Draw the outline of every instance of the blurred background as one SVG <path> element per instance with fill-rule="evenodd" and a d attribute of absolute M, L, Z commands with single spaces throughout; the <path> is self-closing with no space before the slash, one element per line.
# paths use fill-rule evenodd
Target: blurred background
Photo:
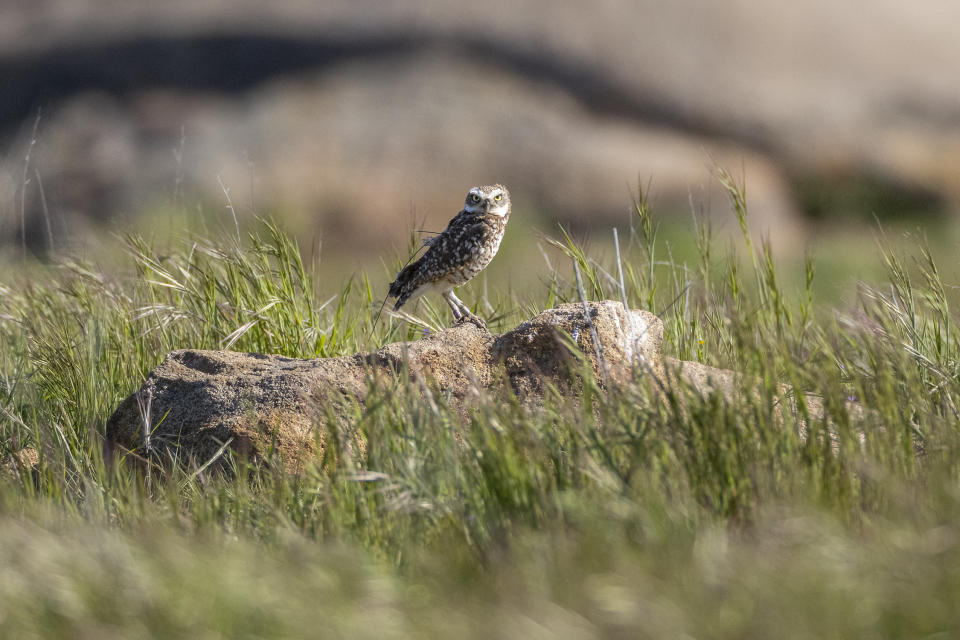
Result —
<path fill-rule="evenodd" d="M 810 247 L 830 260 L 847 258 L 878 224 L 934 230 L 935 242 L 953 251 L 960 196 L 960 3 L 950 0 L 904 3 L 898 0 L 808 0 L 792 4 L 713 0 L 554 2 L 546 0 L 485 2 L 332 0 L 322 2 L 41 0 L 28 3 L 5 0 L 0 8 L 0 249 L 7 256 L 95 252 L 110 231 L 135 231 L 177 239 L 199 224 L 233 226 L 229 203 L 244 227 L 257 215 L 273 216 L 348 271 L 406 251 L 412 228 L 439 230 L 459 208 L 469 186 L 499 181 L 509 185 L 515 205 L 506 252 L 530 254 L 535 228 L 555 233 L 558 221 L 587 237 L 630 225 L 630 199 L 639 184 L 650 187 L 651 203 L 668 236 L 688 237 L 693 211 L 713 217 L 716 231 L 737 229 L 714 173 L 718 164 L 745 181 L 752 224 L 786 260 Z"/>

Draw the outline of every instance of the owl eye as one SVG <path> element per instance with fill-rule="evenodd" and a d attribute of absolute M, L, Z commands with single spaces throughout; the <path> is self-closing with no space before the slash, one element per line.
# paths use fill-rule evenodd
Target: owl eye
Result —
<path fill-rule="evenodd" d="M 481 199 L 479 195 L 475 194 L 474 193 L 471 197 L 472 202 L 476 203 L 480 202 Z"/>
<path fill-rule="evenodd" d="M 501 201 L 503 197 L 502 194 L 497 194 L 494 198 L 495 201 Z"/>

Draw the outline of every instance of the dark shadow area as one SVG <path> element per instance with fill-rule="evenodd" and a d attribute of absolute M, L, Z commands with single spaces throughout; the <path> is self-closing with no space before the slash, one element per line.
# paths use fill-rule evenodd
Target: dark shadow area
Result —
<path fill-rule="evenodd" d="M 515 73 L 537 82 L 558 86 L 596 113 L 632 118 L 719 139 L 732 140 L 751 148 L 769 151 L 766 137 L 757 134 L 756 127 L 738 129 L 731 123 L 711 122 L 705 114 L 683 109 L 660 98 L 655 91 L 631 91 L 580 62 L 541 52 L 522 51 L 503 42 L 436 34 L 412 34 L 399 37 L 370 36 L 352 41 L 326 41 L 313 38 L 245 34 L 166 38 L 153 37 L 63 47 L 37 54 L 27 54 L 0 59 L 0 73 L 5 88 L 0 96 L 0 135 L 7 138 L 40 108 L 46 109 L 79 92 L 94 90 L 121 95 L 149 88 L 165 88 L 238 94 L 284 74 L 315 72 L 348 61 L 406 56 L 434 51 L 444 55 L 461 57 Z"/>
<path fill-rule="evenodd" d="M 806 175 L 795 178 L 794 183 L 796 196 L 803 212 L 813 220 L 848 221 L 872 223 L 875 217 L 881 220 L 901 221 L 912 220 L 928 220 L 947 215 L 949 207 L 944 195 L 916 184 L 907 184 L 888 177 L 861 171 L 855 175 L 834 176 Z"/>

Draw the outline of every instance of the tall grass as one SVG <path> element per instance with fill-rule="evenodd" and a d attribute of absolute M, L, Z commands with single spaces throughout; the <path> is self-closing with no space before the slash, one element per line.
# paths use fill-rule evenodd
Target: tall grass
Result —
<path fill-rule="evenodd" d="M 112 410 L 171 349 L 226 348 L 308 358 L 339 355 L 421 335 L 422 329 L 388 317 L 373 325 L 387 273 L 361 276 L 332 291 L 318 267 L 305 265 L 295 242 L 269 221 L 240 248 L 232 238 L 158 248 L 133 235 L 122 240 L 132 268 L 123 278 L 101 274 L 93 265 L 66 262 L 27 281 L 0 283 L 0 458 L 9 461 L 0 488 L 0 631 L 9 636 L 66 637 L 81 635 L 213 637 L 526 635 L 665 637 L 916 637 L 957 631 L 960 588 L 958 346 L 950 306 L 956 296 L 923 245 L 909 258 L 881 244 L 889 281 L 863 286 L 855 309 L 819 308 L 812 295 L 816 261 L 805 261 L 802 291 L 786 291 L 768 243 L 750 237 L 742 184 L 720 172 L 744 235 L 745 261 L 732 250 L 721 257 L 707 222 L 696 220 L 697 265 L 678 264 L 658 241 L 656 223 L 643 191 L 636 197 L 634 225 L 618 239 L 616 259 L 604 263 L 565 233 L 551 242 L 581 274 L 581 288 L 565 269 L 553 269 L 542 292 L 506 292 L 489 303 L 493 328 L 504 330 L 542 303 L 611 298 L 661 314 L 669 355 L 743 371 L 738 394 L 701 397 L 676 384 L 657 391 L 642 374 L 636 385 L 604 390 L 584 372 L 584 392 L 574 401 L 555 392 L 536 410 L 503 396 L 483 399 L 465 422 L 438 390 L 412 383 L 371 388 L 364 406 L 354 406 L 351 429 L 320 423 L 327 447 L 297 475 L 231 457 L 232 474 L 212 474 L 191 466 L 157 469 L 150 484 L 134 456 L 107 462 L 102 453 L 104 425 Z M 416 312 L 443 323 L 440 311 L 424 304 Z M 481 300 L 479 283 L 463 298 Z"/>

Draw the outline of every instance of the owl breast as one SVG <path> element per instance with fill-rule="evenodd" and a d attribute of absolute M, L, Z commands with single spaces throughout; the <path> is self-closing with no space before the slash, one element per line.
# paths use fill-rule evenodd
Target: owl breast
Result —
<path fill-rule="evenodd" d="M 463 239 L 462 248 L 464 252 L 464 258 L 453 274 L 454 286 L 458 286 L 467 282 L 488 266 L 497 253 L 504 234 L 505 225 L 483 225 L 483 232 Z"/>

